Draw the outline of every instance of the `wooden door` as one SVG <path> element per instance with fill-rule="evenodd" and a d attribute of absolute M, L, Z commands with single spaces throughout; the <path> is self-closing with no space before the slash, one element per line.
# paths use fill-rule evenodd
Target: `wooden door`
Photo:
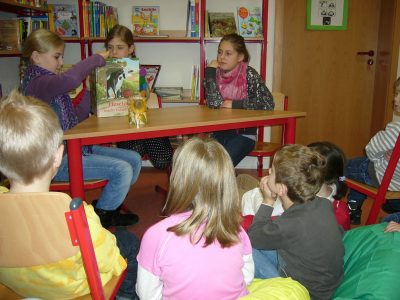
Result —
<path fill-rule="evenodd" d="M 280 90 L 289 96 L 289 109 L 307 111 L 307 117 L 298 121 L 296 142 L 303 144 L 325 140 L 333 142 L 342 148 L 348 157 L 363 155 L 363 149 L 370 139 L 375 111 L 379 105 L 386 107 L 386 94 L 381 100 L 380 104 L 374 100 L 375 73 L 377 68 L 377 57 L 381 11 L 381 1 L 375 0 L 349 0 L 348 27 L 346 31 L 322 31 L 306 30 L 306 1 L 290 1 L 278 0 L 276 4 L 276 26 L 274 84 L 273 90 Z M 375 56 L 357 55 L 357 52 L 364 52 L 373 50 Z M 367 61 L 371 58 L 375 61 L 373 65 L 368 65 Z M 378 111 L 383 123 L 382 111 Z M 395 0 L 384 0 L 395 4 Z M 378 98 L 379 90 L 375 96 Z M 374 123 L 375 128 L 379 125 Z M 389 10 L 384 11 L 389 14 Z"/>

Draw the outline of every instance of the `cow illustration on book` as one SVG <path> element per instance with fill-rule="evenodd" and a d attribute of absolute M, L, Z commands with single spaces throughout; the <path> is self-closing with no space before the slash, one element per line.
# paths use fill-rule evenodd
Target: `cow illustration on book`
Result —
<path fill-rule="evenodd" d="M 107 95 L 109 99 L 113 99 L 122 98 L 122 88 L 123 82 L 126 77 L 124 70 L 121 68 L 118 69 L 110 70 L 107 75 Z"/>

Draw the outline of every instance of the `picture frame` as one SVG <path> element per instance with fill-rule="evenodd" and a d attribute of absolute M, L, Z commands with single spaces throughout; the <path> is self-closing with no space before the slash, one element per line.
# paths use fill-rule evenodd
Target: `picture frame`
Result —
<path fill-rule="evenodd" d="M 348 10 L 348 0 L 307 0 L 307 23 L 306 28 L 309 30 L 347 30 Z"/>
<path fill-rule="evenodd" d="M 155 65 L 143 64 L 139 66 L 146 69 L 146 76 L 145 74 L 146 81 L 151 92 L 153 91 L 161 68 L 161 65 Z"/>

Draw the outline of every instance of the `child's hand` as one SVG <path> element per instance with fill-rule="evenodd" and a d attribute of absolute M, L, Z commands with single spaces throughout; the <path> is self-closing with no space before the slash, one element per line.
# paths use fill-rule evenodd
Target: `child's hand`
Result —
<path fill-rule="evenodd" d="M 263 203 L 268 205 L 273 206 L 277 196 L 275 193 L 271 191 L 267 183 L 268 183 L 268 180 L 269 176 L 266 176 L 262 178 L 260 182 L 260 189 L 264 199 L 263 202 Z"/>
<path fill-rule="evenodd" d="M 400 232 L 400 224 L 396 222 L 392 221 L 390 221 L 384 231 L 385 232 Z"/>
<path fill-rule="evenodd" d="M 86 86 L 86 90 L 89 91 L 90 91 L 90 75 L 88 75 L 85 80 Z"/>
<path fill-rule="evenodd" d="M 208 67 L 218 68 L 219 66 L 219 64 L 217 60 L 212 60 L 208 65 Z"/>
<path fill-rule="evenodd" d="M 223 108 L 232 108 L 232 100 L 230 100 L 226 99 L 226 101 L 225 99 L 220 107 Z"/>
<path fill-rule="evenodd" d="M 109 56 L 109 50 L 101 50 L 96 53 L 97 54 L 101 55 L 104 59 L 107 59 Z"/>
<path fill-rule="evenodd" d="M 393 150 L 392 149 L 387 151 L 386 151 L 384 155 L 385 160 L 388 161 L 390 160 Z"/>

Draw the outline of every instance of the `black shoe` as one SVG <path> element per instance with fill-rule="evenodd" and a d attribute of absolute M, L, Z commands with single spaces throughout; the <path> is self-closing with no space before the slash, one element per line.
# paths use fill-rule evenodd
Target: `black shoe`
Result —
<path fill-rule="evenodd" d="M 353 225 L 360 225 L 361 223 L 361 217 L 362 213 L 361 210 L 353 210 L 355 211 L 350 211 L 350 223 Z"/>
<path fill-rule="evenodd" d="M 109 211 L 96 208 L 95 207 L 95 211 L 98 216 L 99 216 L 101 223 L 104 228 L 108 228 L 112 226 L 127 226 L 135 224 L 139 221 L 139 217 L 135 214 L 122 214 L 118 211 L 120 210 L 115 210 Z"/>
<path fill-rule="evenodd" d="M 356 225 L 360 225 L 361 223 L 361 214 L 362 216 L 361 206 L 357 202 L 353 200 L 349 200 L 348 202 L 348 206 L 350 215 L 350 220 L 351 224 Z"/>

